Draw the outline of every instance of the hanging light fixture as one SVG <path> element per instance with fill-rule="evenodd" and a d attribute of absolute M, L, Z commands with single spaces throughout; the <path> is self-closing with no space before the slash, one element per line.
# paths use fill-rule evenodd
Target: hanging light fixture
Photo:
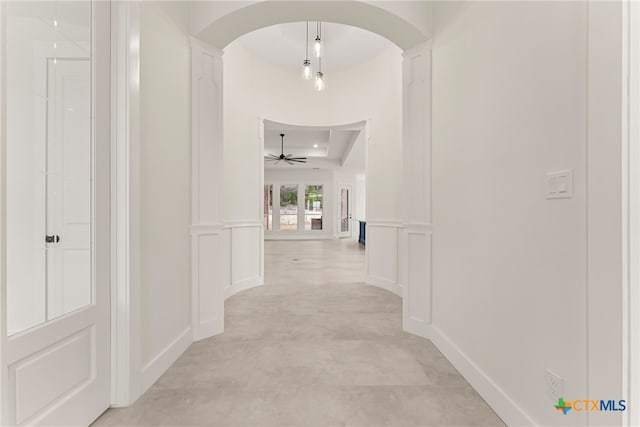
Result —
<path fill-rule="evenodd" d="M 309 24 L 307 20 L 306 24 L 306 28 L 305 49 L 305 59 L 303 63 L 303 76 L 304 80 L 308 80 L 311 78 L 312 74 L 311 63 L 308 57 L 309 38 L 308 35 Z"/>
<path fill-rule="evenodd" d="M 319 57 L 318 60 L 318 71 L 316 75 L 315 84 L 315 90 L 318 91 L 324 91 L 325 87 L 324 75 L 323 74 L 321 70 L 321 57 Z"/>
<path fill-rule="evenodd" d="M 321 26 L 321 22 L 317 21 L 317 32 L 314 44 L 314 48 L 315 56 L 319 58 L 321 55 L 322 46 L 321 35 L 321 30 L 322 32 Z"/>

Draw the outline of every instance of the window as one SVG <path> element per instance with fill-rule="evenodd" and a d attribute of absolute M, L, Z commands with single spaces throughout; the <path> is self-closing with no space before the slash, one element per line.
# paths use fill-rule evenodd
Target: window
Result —
<path fill-rule="evenodd" d="M 264 229 L 269 231 L 273 230 L 273 185 L 264 185 L 264 206 L 263 223 Z"/>
<path fill-rule="evenodd" d="M 298 212 L 298 185 L 282 185 L 280 188 L 280 213 L 279 229 L 282 231 L 297 231 L 298 227 L 298 222 L 297 218 Z"/>
<path fill-rule="evenodd" d="M 304 201 L 305 205 L 305 231 L 318 230 L 323 230 L 323 185 L 307 185 L 305 188 L 305 197 Z"/>

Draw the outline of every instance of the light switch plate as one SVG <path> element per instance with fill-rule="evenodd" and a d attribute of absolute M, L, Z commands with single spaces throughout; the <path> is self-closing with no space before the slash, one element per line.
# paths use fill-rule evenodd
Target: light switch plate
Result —
<path fill-rule="evenodd" d="M 547 190 L 546 199 L 568 198 L 573 198 L 573 173 L 572 169 L 546 173 Z"/>

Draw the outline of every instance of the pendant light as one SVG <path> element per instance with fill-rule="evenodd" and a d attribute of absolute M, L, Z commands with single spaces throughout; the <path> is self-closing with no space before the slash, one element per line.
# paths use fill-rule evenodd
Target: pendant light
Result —
<path fill-rule="evenodd" d="M 315 56 L 319 58 L 321 55 L 322 46 L 321 35 L 321 22 L 317 21 L 317 33 L 316 38 L 314 44 L 314 48 Z"/>
<path fill-rule="evenodd" d="M 306 24 L 306 28 L 305 49 L 305 59 L 303 63 L 303 73 L 302 75 L 304 80 L 308 80 L 311 78 L 312 74 L 311 63 L 308 57 L 308 53 L 309 41 L 308 32 L 309 24 L 307 20 Z"/>
<path fill-rule="evenodd" d="M 324 76 L 321 70 L 321 57 L 319 57 L 318 60 L 318 71 L 316 75 L 315 84 L 315 90 L 318 91 L 324 91 L 325 89 L 325 85 Z"/>

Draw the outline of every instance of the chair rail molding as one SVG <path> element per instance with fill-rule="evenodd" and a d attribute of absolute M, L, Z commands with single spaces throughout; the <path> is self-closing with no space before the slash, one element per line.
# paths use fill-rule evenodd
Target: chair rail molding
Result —
<path fill-rule="evenodd" d="M 400 283 L 403 289 L 403 330 L 427 338 L 431 322 L 432 288 L 431 280 L 432 260 L 431 189 L 431 109 L 432 59 L 431 42 L 427 41 L 403 52 L 402 78 L 403 92 L 403 163 L 404 177 L 403 232 L 400 245 Z"/>

